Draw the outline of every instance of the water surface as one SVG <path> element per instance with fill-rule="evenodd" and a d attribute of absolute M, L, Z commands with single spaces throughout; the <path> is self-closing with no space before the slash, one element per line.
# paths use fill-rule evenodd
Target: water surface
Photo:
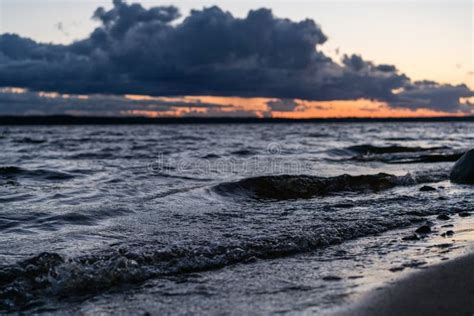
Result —
<path fill-rule="evenodd" d="M 243 124 L 221 125 L 0 127 L 0 310 L 7 312 L 18 311 L 87 313 L 110 312 L 134 313 L 138 311 L 160 314 L 218 313 L 224 311 L 234 314 L 323 312 L 331 310 L 387 276 L 448 258 L 468 242 L 462 238 L 454 239 L 438 236 L 450 229 L 447 225 L 466 225 L 470 220 L 457 214 L 472 211 L 474 204 L 472 187 L 450 184 L 448 177 L 451 166 L 466 150 L 474 147 L 474 125 L 469 123 L 299 124 Z M 432 225 L 435 233 L 410 239 L 415 229 L 424 224 Z M 435 217 L 445 213 L 452 218 L 443 222 Z"/>

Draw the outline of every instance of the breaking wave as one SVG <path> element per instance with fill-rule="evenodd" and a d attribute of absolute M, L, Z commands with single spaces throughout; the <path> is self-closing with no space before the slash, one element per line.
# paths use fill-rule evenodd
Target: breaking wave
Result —
<path fill-rule="evenodd" d="M 444 146 L 430 147 L 411 147 L 395 145 L 387 146 L 378 146 L 365 144 L 347 147 L 340 149 L 334 149 L 330 150 L 330 153 L 337 156 L 350 156 L 349 160 L 360 162 L 370 162 L 372 161 L 390 164 L 402 164 L 425 163 L 455 162 L 463 155 L 464 151 L 454 150 L 452 148 Z"/>
<path fill-rule="evenodd" d="M 354 176 L 346 174 L 334 177 L 323 177 L 304 175 L 292 175 L 264 176 L 247 178 L 234 182 L 227 182 L 216 185 L 213 189 L 215 192 L 223 196 L 240 196 L 257 199 L 274 200 L 306 199 L 318 196 L 325 196 L 345 192 L 356 192 L 360 193 L 377 192 L 393 188 L 399 186 L 413 185 L 418 183 L 431 182 L 435 182 L 447 179 L 447 173 L 443 172 L 430 175 L 411 175 L 399 176 L 383 173 L 371 175 L 364 175 Z"/>
<path fill-rule="evenodd" d="M 431 151 L 445 149 L 447 147 L 411 147 L 395 145 L 389 146 L 377 146 L 366 144 L 362 145 L 358 145 L 348 147 L 345 149 L 358 154 L 364 155 L 375 154 L 383 154 L 404 153 L 409 153 Z"/>
<path fill-rule="evenodd" d="M 150 243 L 112 249 L 105 252 L 93 253 L 80 257 L 68 258 L 61 254 L 45 252 L 12 265 L 0 267 L 0 311 L 12 311 L 32 308 L 53 299 L 57 300 L 94 295 L 116 287 L 143 282 L 152 278 L 179 275 L 185 273 L 206 271 L 244 262 L 250 262 L 260 259 L 272 259 L 313 250 L 342 242 L 346 240 L 382 232 L 406 224 L 401 221 L 382 221 L 370 223 L 357 223 L 336 227 L 324 227 L 318 226 L 296 234 L 283 233 L 272 236 L 256 237 L 220 243 L 198 244 L 186 246 L 176 246 L 162 247 Z"/>

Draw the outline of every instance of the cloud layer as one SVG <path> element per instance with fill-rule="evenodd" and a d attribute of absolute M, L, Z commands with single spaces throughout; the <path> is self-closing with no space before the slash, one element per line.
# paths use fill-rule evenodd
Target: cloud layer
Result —
<path fill-rule="evenodd" d="M 412 109 L 425 108 L 451 112 L 469 112 L 474 108 L 468 103 L 461 103 L 460 99 L 474 96 L 474 92 L 464 85 L 455 86 L 426 81 L 414 82 L 391 65 L 377 65 L 356 55 L 344 56 L 342 63 L 337 63 L 322 53 L 318 48 L 328 39 L 319 26 L 312 20 L 298 22 L 274 17 L 269 9 L 250 11 L 244 19 L 237 18 L 217 7 L 213 7 L 191 12 L 182 22 L 175 22 L 180 16 L 178 9 L 172 6 L 147 9 L 138 4 L 128 4 L 120 0 L 114 0 L 114 7 L 109 11 L 99 7 L 93 15 L 101 24 L 87 38 L 69 45 L 44 44 L 12 34 L 0 35 L 0 87 L 21 87 L 36 91 L 57 92 L 63 94 L 140 94 L 154 96 L 193 96 L 206 95 L 300 99 L 319 101 L 337 100 L 370 99 L 386 102 L 392 106 Z M 290 109 L 294 106 L 289 100 L 268 105 L 281 109 Z"/>

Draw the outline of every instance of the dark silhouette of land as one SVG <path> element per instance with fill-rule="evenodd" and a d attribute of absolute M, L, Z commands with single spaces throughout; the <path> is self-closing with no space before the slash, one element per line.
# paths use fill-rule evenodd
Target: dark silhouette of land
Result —
<path fill-rule="evenodd" d="M 474 116 L 458 117 L 431 117 L 409 118 L 324 118 L 298 119 L 264 118 L 234 117 L 174 117 L 158 118 L 136 117 L 108 117 L 55 115 L 53 116 L 0 116 L 0 125 L 128 125 L 151 124 L 245 124 L 268 123 L 379 123 L 402 122 L 474 122 Z"/>

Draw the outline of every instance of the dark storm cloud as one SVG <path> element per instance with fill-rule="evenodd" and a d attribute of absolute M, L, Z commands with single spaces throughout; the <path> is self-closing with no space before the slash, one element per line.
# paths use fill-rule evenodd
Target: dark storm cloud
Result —
<path fill-rule="evenodd" d="M 19 91 L 19 89 L 4 88 L 0 88 L 0 115 L 21 114 L 39 114 L 43 115 L 74 114 L 115 115 L 137 110 L 142 111 L 148 111 L 161 112 L 172 111 L 181 108 L 198 108 L 205 109 L 212 112 L 218 112 L 230 107 L 231 105 L 207 103 L 198 100 L 188 101 L 152 99 L 146 100 L 133 100 L 122 96 L 104 95 L 91 95 L 87 96 L 69 95 L 63 95 L 55 93 L 47 93 L 28 91 Z"/>
<path fill-rule="evenodd" d="M 392 106 L 396 106 L 415 109 L 420 107 L 424 108 L 428 108 L 439 111 L 449 112 L 455 110 L 468 113 L 472 112 L 474 105 L 468 102 L 461 104 L 459 98 L 468 98 L 473 96 L 473 92 L 465 85 L 455 85 L 457 86 L 436 83 L 431 81 L 419 81 L 406 86 L 404 90 L 398 94 L 396 100 L 392 101 Z"/>
<path fill-rule="evenodd" d="M 343 100 L 360 98 L 375 99 L 399 106 L 414 108 L 429 106 L 457 112 L 462 106 L 455 96 L 472 95 L 472 91 L 448 85 L 434 85 L 428 88 L 412 82 L 392 65 L 376 65 L 356 55 L 344 56 L 342 64 L 336 63 L 319 51 L 318 47 L 328 39 L 314 20 L 306 20 L 299 22 L 274 17 L 269 9 L 252 10 L 244 19 L 237 18 L 217 7 L 194 11 L 181 22 L 176 22 L 180 15 L 176 7 L 155 7 L 147 10 L 138 4 L 127 4 L 120 0 L 115 0 L 112 10 L 97 9 L 93 16 L 102 24 L 87 38 L 69 45 L 42 44 L 11 34 L 0 35 L 0 86 L 24 87 L 32 90 L 76 94 L 143 94 L 156 96 L 207 95 L 319 100 Z M 407 91 L 403 94 L 393 94 L 393 90 L 403 88 Z M 437 103 L 449 99 L 449 106 Z"/>

